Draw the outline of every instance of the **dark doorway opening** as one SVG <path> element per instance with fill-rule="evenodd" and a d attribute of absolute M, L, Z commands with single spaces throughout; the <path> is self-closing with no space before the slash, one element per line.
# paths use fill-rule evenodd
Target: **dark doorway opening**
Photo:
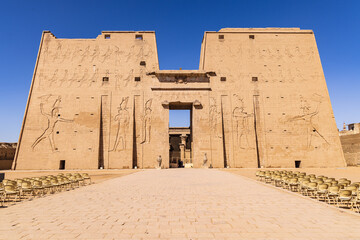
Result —
<path fill-rule="evenodd" d="M 301 162 L 300 160 L 296 160 L 295 163 L 295 168 L 300 168 Z"/>
<path fill-rule="evenodd" d="M 169 106 L 169 167 L 173 168 L 192 167 L 192 120 L 192 103 L 185 103 L 177 102 L 175 103 L 170 103 Z"/>
<path fill-rule="evenodd" d="M 60 170 L 64 170 L 65 168 L 65 160 L 60 160 L 59 169 Z"/>

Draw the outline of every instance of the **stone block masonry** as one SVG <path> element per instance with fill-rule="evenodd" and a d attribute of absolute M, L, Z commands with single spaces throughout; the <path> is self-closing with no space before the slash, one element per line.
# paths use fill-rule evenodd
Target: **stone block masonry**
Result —
<path fill-rule="evenodd" d="M 191 164 L 195 167 L 312 167 L 337 167 L 346 165 L 344 159 L 328 92 L 313 31 L 294 28 L 226 28 L 216 32 L 205 32 L 201 47 L 199 70 L 159 70 L 155 32 L 148 31 L 136 32 L 105 31 L 95 39 L 59 39 L 47 30 L 43 32 L 16 154 L 12 169 L 73 169 L 156 168 L 158 155 L 162 155 L 162 168 L 169 168 L 169 109 L 188 109 L 192 112 L 189 140 Z M 208 161 L 204 166 L 204 155 Z"/>

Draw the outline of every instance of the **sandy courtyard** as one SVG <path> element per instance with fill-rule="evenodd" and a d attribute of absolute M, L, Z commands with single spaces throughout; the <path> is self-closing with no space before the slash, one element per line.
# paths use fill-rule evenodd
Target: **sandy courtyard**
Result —
<path fill-rule="evenodd" d="M 242 176 L 214 169 L 165 169 L 140 171 L 121 177 L 117 177 L 75 190 L 20 203 L 0 210 L 0 239 L 354 239 L 360 239 L 360 229 L 353 226 L 360 226 L 360 215 L 350 213 L 264 184 Z"/>

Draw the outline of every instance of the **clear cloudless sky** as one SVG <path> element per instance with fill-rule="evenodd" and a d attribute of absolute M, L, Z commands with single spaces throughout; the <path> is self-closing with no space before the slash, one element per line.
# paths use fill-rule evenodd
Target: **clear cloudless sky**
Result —
<path fill-rule="evenodd" d="M 95 38 L 104 30 L 155 30 L 160 64 L 160 69 L 198 69 L 201 42 L 204 31 L 216 31 L 225 27 L 297 27 L 314 30 L 338 128 L 342 128 L 342 123 L 360 122 L 360 114 L 359 110 L 360 94 L 360 0 L 336 0 L 259 0 L 239 1 L 216 0 L 198 1 L 194 0 L 186 1 L 175 0 L 159 1 L 140 0 L 122 1 L 63 0 L 59 1 L 44 0 L 1 0 L 0 6 L 0 141 L 17 142 L 20 130 L 42 31 L 49 30 L 59 38 Z M 172 114 L 171 126 L 188 125 L 188 117 L 183 114 Z"/>

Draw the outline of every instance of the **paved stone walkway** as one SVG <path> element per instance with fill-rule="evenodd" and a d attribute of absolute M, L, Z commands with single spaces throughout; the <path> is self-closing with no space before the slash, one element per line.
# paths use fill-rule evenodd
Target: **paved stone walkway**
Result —
<path fill-rule="evenodd" d="M 167 170 L 148 170 L 135 173 L 127 176 L 88 186 L 79 189 L 25 202 L 0 210 L 0 239 L 139 239 L 279 239 L 360 239 L 360 217 L 318 203 L 262 184 L 244 177 L 213 169 L 169 169 Z"/>

